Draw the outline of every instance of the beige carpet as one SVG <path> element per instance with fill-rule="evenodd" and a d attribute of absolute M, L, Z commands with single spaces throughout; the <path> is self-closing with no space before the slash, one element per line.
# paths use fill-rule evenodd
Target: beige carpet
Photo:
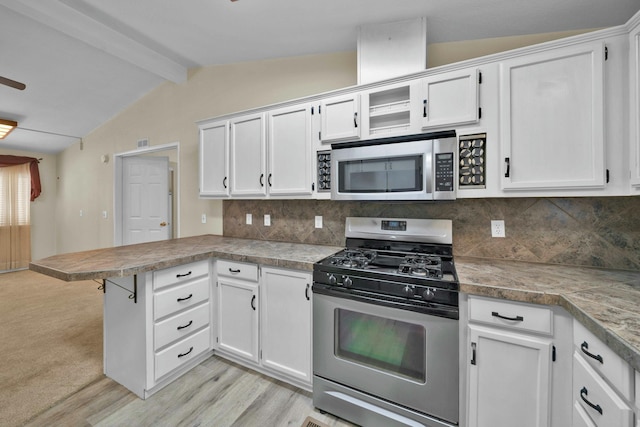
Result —
<path fill-rule="evenodd" d="M 97 290 L 99 284 L 93 281 L 65 282 L 26 270 L 0 274 L 0 426 L 18 426 L 57 402 L 103 376 L 102 291 Z"/>

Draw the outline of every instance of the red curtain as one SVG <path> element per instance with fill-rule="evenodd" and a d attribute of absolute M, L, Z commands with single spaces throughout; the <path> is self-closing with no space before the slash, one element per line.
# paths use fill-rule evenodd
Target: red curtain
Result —
<path fill-rule="evenodd" d="M 9 155 L 0 155 L 0 167 L 4 167 L 17 165 L 27 163 L 30 165 L 31 186 L 31 201 L 34 201 L 41 193 L 41 184 L 38 163 L 39 163 L 38 159 L 30 157 L 15 156 Z"/>

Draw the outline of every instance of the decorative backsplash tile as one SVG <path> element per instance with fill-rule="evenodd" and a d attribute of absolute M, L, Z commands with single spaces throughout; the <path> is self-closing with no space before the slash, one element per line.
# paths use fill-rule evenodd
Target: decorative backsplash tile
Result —
<path fill-rule="evenodd" d="M 323 200 L 224 200 L 223 205 L 223 227 L 225 236 L 281 241 L 344 246 L 344 218 L 351 216 L 453 219 L 454 255 L 545 263 L 599 267 L 640 271 L 640 222 L 637 218 L 640 211 L 640 197 L 604 197 L 599 198 L 515 198 L 493 199 L 460 199 L 451 202 L 417 203 L 341 202 Z M 490 223 L 491 219 L 504 219 L 506 238 L 491 238 Z M 323 229 L 314 228 L 315 215 L 323 215 Z M 245 225 L 245 213 L 253 213 L 253 225 Z M 271 227 L 265 227 L 262 220 L 265 213 L 271 216 Z"/>

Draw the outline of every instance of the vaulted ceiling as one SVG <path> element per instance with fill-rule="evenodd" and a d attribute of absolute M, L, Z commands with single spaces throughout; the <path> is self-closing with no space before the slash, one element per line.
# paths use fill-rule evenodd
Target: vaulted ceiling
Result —
<path fill-rule="evenodd" d="M 355 50 L 358 25 L 391 22 L 423 16 L 427 17 L 428 43 L 436 43 L 560 31 L 608 27 L 623 24 L 640 9 L 638 0 L 368 0 L 184 0 L 0 0 L 0 75 L 27 84 L 23 92 L 0 84 L 0 118 L 18 121 L 20 126 L 0 143 L 0 148 L 49 153 L 59 152 L 90 132 L 163 82 L 185 83 L 188 68 L 210 65 L 298 55 Z"/>

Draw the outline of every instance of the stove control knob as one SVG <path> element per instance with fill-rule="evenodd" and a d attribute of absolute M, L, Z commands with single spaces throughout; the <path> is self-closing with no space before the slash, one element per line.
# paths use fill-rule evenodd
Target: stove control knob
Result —
<path fill-rule="evenodd" d="M 343 285 L 346 287 L 351 287 L 353 283 L 351 278 L 347 276 L 345 276 L 343 280 Z"/>
<path fill-rule="evenodd" d="M 334 285 L 338 282 L 337 281 L 336 277 L 332 274 L 330 274 L 328 278 L 328 281 L 330 285 Z"/>
<path fill-rule="evenodd" d="M 430 289 L 426 289 L 423 293 L 422 296 L 423 299 L 429 301 L 433 300 L 435 298 L 435 294 L 434 290 Z"/>
<path fill-rule="evenodd" d="M 414 296 L 415 290 L 414 288 L 408 285 L 407 285 L 403 288 L 403 292 L 407 298 L 410 298 Z"/>

